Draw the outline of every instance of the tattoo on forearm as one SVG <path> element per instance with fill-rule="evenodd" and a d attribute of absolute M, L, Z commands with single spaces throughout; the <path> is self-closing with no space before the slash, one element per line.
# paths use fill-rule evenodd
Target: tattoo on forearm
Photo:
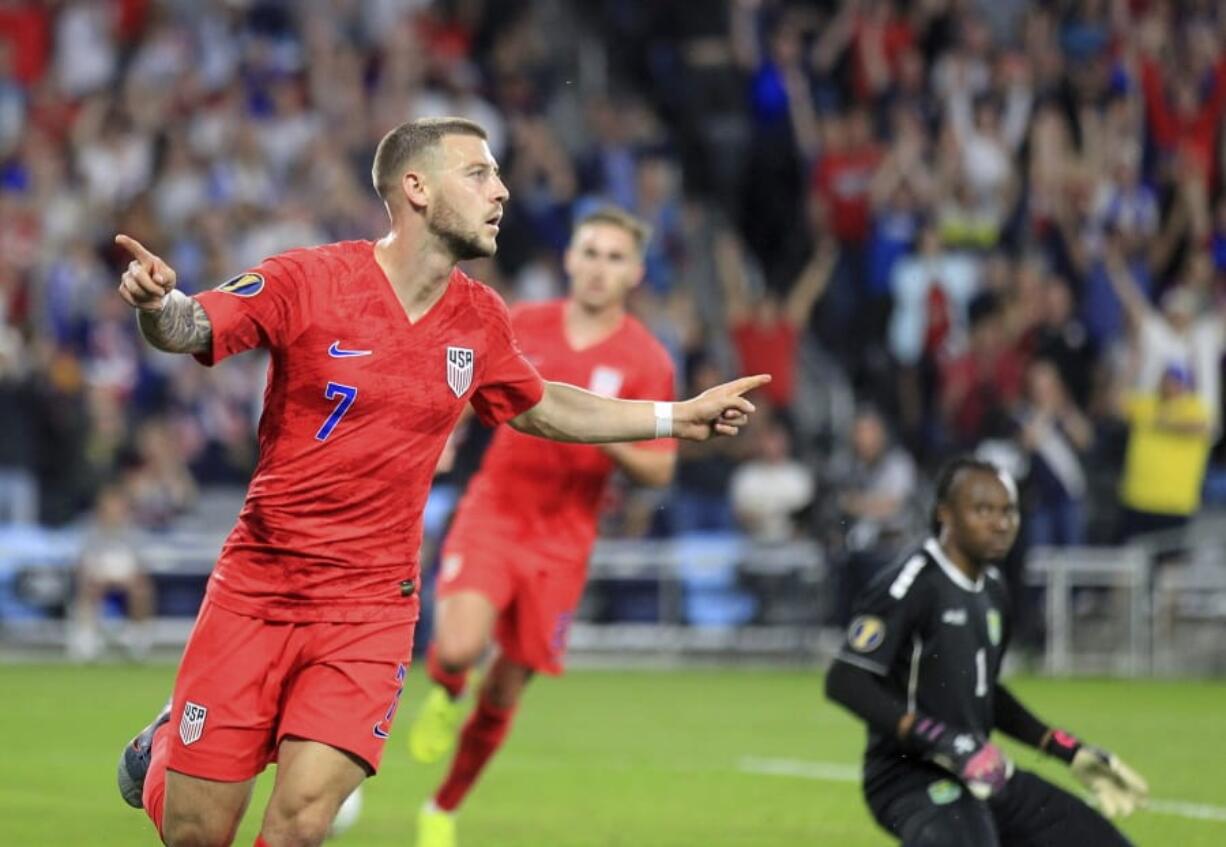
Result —
<path fill-rule="evenodd" d="M 196 353 L 207 352 L 211 347 L 211 324 L 204 309 L 196 300 L 176 291 L 172 291 L 161 310 L 157 312 L 140 311 L 138 321 L 140 330 L 148 342 L 157 349 L 175 353 Z"/>

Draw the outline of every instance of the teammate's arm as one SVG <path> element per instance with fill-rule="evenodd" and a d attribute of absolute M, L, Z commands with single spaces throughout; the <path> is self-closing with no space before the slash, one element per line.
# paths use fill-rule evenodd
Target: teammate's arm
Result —
<path fill-rule="evenodd" d="M 613 460 L 624 474 L 636 484 L 654 487 L 662 487 L 670 484 L 674 475 L 676 464 L 676 451 L 653 450 L 626 443 L 614 442 L 601 445 L 601 449 Z"/>
<path fill-rule="evenodd" d="M 997 683 L 994 696 L 995 710 L 994 721 L 996 728 L 1018 740 L 1066 763 L 1076 777 L 1095 797 L 1101 810 L 1108 816 L 1127 815 L 1147 801 L 1149 789 L 1145 780 L 1115 755 L 1103 749 L 1084 743 L 1069 733 L 1048 726 L 1030 711 L 1004 686 Z"/>
<path fill-rule="evenodd" d="M 122 276 L 118 291 L 124 301 L 138 310 L 138 325 L 142 334 L 151 345 L 162 351 L 176 353 L 203 353 L 211 348 L 212 328 L 206 312 L 197 301 L 175 290 L 176 273 L 166 262 L 152 253 L 135 239 L 121 234 L 116 236 L 116 243 L 128 250 L 134 257 Z"/>
<path fill-rule="evenodd" d="M 719 436 L 734 436 L 746 423 L 755 406 L 742 395 L 771 381 L 767 374 L 743 378 L 711 388 L 696 397 L 682 402 L 664 403 L 607 398 L 564 383 L 546 382 L 540 401 L 509 421 L 517 431 L 561 441 L 591 443 L 646 440 L 665 437 L 702 441 Z"/>

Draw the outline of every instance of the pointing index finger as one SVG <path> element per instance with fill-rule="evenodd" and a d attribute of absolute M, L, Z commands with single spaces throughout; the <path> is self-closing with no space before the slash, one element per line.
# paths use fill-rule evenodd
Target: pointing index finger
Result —
<path fill-rule="evenodd" d="M 768 383 L 772 380 L 770 374 L 758 374 L 751 376 L 743 377 L 735 380 L 728 384 L 729 392 L 734 395 L 741 395 Z"/>
<path fill-rule="evenodd" d="M 151 265 L 157 261 L 157 257 L 153 254 L 139 242 L 131 237 L 121 233 L 115 236 L 115 242 L 134 256 L 138 261 Z"/>

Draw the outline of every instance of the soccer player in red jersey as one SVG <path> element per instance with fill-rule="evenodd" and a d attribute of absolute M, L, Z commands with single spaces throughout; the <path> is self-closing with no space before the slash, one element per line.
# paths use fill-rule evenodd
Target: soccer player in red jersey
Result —
<path fill-rule="evenodd" d="M 683 403 L 637 402 L 607 398 L 564 384 L 544 381 L 518 349 L 505 305 L 495 293 L 455 268 L 458 261 L 494 254 L 502 209 L 508 195 L 480 125 L 460 119 L 430 119 L 404 123 L 382 138 L 371 173 L 392 220 L 389 233 L 377 241 L 345 242 L 283 253 L 195 298 L 176 291 L 174 269 L 134 240 L 122 234 L 116 240 L 134 256 L 119 285 L 120 296 L 138 311 L 141 332 L 156 349 L 195 355 L 206 366 L 249 348 L 264 347 L 272 354 L 259 432 L 261 455 L 243 509 L 223 549 L 185 651 L 168 708 L 126 747 L 119 764 L 120 790 L 130 804 L 144 807 L 167 845 L 230 845 L 259 772 L 273 760 L 279 767 L 256 845 L 320 845 L 342 801 L 378 767 L 410 659 L 423 509 L 435 463 L 464 406 L 470 404 L 483 421 L 554 439 L 590 443 L 673 437 L 700 439 L 736 434 L 754 408 L 742 395 L 770 378 L 736 380 Z"/>
<path fill-rule="evenodd" d="M 524 687 L 536 672 L 560 674 L 567 630 L 585 585 L 588 559 L 596 537 L 601 498 L 611 473 L 618 467 L 636 482 L 659 486 L 672 481 L 676 441 L 661 439 L 635 444 L 583 445 L 546 442 L 503 427 L 498 430 L 460 504 L 442 550 L 435 632 L 426 662 L 434 685 L 409 731 L 410 752 L 421 762 L 437 761 L 453 744 L 468 670 L 479 661 L 493 636 L 497 646 L 446 779 L 420 813 L 417 847 L 449 847 L 455 843 L 453 813 L 505 737 Z M 586 386 L 595 393 L 631 399 L 672 397 L 675 373 L 668 353 L 641 323 L 626 313 L 626 298 L 643 277 L 643 251 L 650 232 L 645 224 L 617 208 L 602 208 L 579 220 L 563 262 L 571 282 L 569 298 L 513 309 L 510 321 L 524 353 L 545 378 Z"/>

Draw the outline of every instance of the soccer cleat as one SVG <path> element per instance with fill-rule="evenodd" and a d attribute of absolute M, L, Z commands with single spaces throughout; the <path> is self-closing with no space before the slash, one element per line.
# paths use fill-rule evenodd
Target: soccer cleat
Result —
<path fill-rule="evenodd" d="M 418 816 L 417 837 L 414 847 L 456 847 L 456 825 L 453 813 L 441 810 L 431 801 L 425 804 L 421 809 Z"/>
<path fill-rule="evenodd" d="M 157 728 L 169 721 L 172 704 L 169 700 L 153 721 L 126 745 L 120 757 L 117 768 L 117 782 L 120 793 L 126 803 L 134 808 L 142 808 L 143 787 L 150 766 L 154 734 Z"/>
<path fill-rule="evenodd" d="M 444 688 L 434 685 L 431 689 L 409 728 L 408 745 L 411 756 L 420 763 L 427 764 L 437 762 L 450 750 L 455 741 L 462 712 L 461 704 L 452 700 Z"/>

